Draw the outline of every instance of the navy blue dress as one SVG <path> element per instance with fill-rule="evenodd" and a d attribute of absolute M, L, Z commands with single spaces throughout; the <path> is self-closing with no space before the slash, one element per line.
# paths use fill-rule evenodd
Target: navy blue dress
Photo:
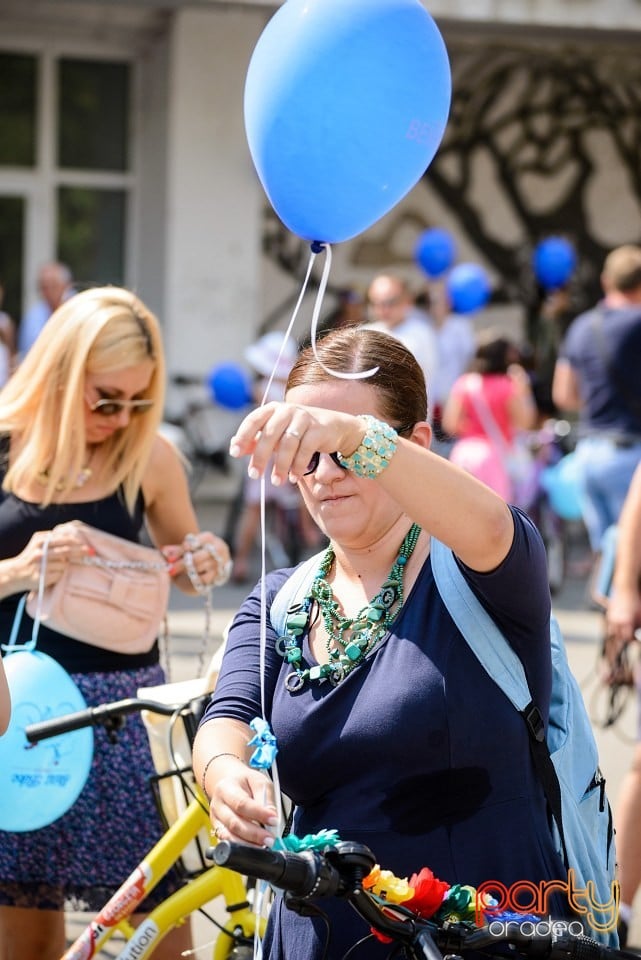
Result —
<path fill-rule="evenodd" d="M 428 558 L 387 637 L 339 686 L 309 684 L 293 695 L 284 688 L 283 679 L 290 669 L 272 648 L 276 633 L 268 627 L 265 713 L 279 742 L 278 768 L 282 789 L 296 804 L 293 832 L 300 836 L 324 828 L 336 828 L 342 838 L 369 845 L 381 867 L 404 877 L 427 865 L 443 881 L 475 885 L 497 879 L 508 885 L 516 881 L 565 878 L 566 872 L 554 849 L 549 832 L 545 799 L 531 762 L 525 723 L 475 658 L 452 621 L 438 593 Z M 524 664 L 531 689 L 545 715 L 548 709 L 551 679 L 549 632 L 550 603 L 543 546 L 534 526 L 516 509 L 513 547 L 499 568 L 483 575 L 463 568 L 465 578 L 507 636 Z M 256 590 L 243 604 L 230 631 L 227 651 L 213 699 L 204 719 L 228 716 L 248 722 L 261 713 L 259 682 L 259 594 Z M 277 901 L 270 917 L 264 955 L 272 960 L 316 960 L 321 957 L 327 934 L 323 923 L 293 914 Z M 369 932 L 361 919 L 344 903 L 326 900 L 319 905 L 331 916 L 330 960 L 342 958 L 348 947 Z M 354 953 L 355 960 L 388 956 L 391 947 L 372 942 Z M 279 571 L 268 577 L 268 604 L 284 580 L 287 572 Z M 309 663 L 309 646 L 303 652 Z"/>

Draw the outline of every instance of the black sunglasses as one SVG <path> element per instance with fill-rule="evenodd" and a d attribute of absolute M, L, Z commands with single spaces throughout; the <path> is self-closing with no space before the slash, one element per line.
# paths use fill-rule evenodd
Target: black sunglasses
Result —
<path fill-rule="evenodd" d="M 306 470 L 303 474 L 304 477 L 315 472 L 319 464 L 321 453 L 317 450 L 312 456 L 309 462 Z M 337 466 L 344 470 L 349 469 L 341 463 L 338 452 L 331 452 L 328 455 Z M 412 430 L 414 426 L 414 423 L 406 424 L 395 428 L 397 433 L 401 435 Z"/>
<path fill-rule="evenodd" d="M 309 462 L 306 470 L 303 474 L 304 477 L 315 472 L 319 464 L 321 453 L 317 450 L 312 456 Z M 346 471 L 348 468 L 343 466 L 337 452 L 330 452 L 328 455 L 337 466 Z"/>

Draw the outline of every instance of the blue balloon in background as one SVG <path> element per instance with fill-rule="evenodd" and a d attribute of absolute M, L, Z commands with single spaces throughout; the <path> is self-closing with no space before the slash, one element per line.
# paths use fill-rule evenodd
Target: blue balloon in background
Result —
<path fill-rule="evenodd" d="M 278 216 L 292 232 L 309 241 L 334 243 L 351 239 L 381 218 L 417 183 L 431 161 L 443 137 L 451 102 L 451 76 L 446 48 L 437 26 L 418 0 L 287 0 L 267 24 L 253 52 L 247 75 L 244 102 L 245 125 L 250 151 L 260 180 Z"/>
<path fill-rule="evenodd" d="M 561 237 L 552 236 L 540 242 L 535 249 L 533 260 L 534 272 L 540 284 L 547 289 L 555 289 L 564 285 L 569 279 L 576 265 L 576 255 L 573 247 L 568 241 Z"/>
<path fill-rule="evenodd" d="M 432 228 L 425 231 L 420 235 L 415 248 L 415 260 L 430 278 L 436 278 L 445 273 L 452 265 L 456 257 L 456 246 L 453 238 L 446 230 L 439 228 Z"/>
<path fill-rule="evenodd" d="M 491 286 L 489 278 L 485 270 L 480 265 L 473 263 L 462 263 L 453 268 L 449 274 L 446 283 L 448 295 L 454 312 L 465 314 L 481 308 L 487 303 L 491 293 Z"/>
<path fill-rule="evenodd" d="M 27 725 L 85 709 L 87 705 L 78 687 L 66 671 L 54 659 L 39 651 L 19 648 L 3 657 L 12 703 L 11 719 L 8 730 L 0 739 L 0 830 L 20 832 L 36 830 L 52 823 L 69 810 L 78 797 L 89 776 L 93 754 L 93 731 L 89 728 L 58 735 L 31 746 L 23 732 Z"/>
<path fill-rule="evenodd" d="M 213 368 L 208 376 L 207 381 L 213 401 L 222 406 L 232 410 L 238 410 L 253 402 L 253 396 L 251 390 L 251 384 L 247 373 L 242 366 L 231 362 L 225 362 L 217 365 Z"/>

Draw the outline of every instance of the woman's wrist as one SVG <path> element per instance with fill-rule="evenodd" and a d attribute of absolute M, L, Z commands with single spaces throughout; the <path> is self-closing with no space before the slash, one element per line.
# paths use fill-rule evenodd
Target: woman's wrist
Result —
<path fill-rule="evenodd" d="M 16 558 L 9 558 L 0 561 L 0 600 L 12 595 L 29 591 L 32 587 L 29 583 L 25 583 L 16 567 Z"/>
<path fill-rule="evenodd" d="M 342 466 L 351 471 L 360 477 L 371 479 L 378 477 L 389 464 L 396 450 L 398 441 L 398 434 L 394 428 L 370 415 L 364 414 L 358 418 L 365 424 L 365 431 L 359 444 L 355 450 L 347 456 L 339 453 Z"/>
<path fill-rule="evenodd" d="M 208 800 L 211 798 L 206 788 L 207 777 L 215 762 L 223 758 L 231 758 L 243 763 L 245 762 L 239 755 L 230 751 L 221 751 L 210 756 L 204 765 L 200 780 L 200 785 L 204 793 Z"/>

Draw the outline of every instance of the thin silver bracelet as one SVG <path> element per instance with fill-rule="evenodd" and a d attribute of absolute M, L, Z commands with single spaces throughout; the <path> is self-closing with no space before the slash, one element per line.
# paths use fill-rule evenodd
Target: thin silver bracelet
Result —
<path fill-rule="evenodd" d="M 215 760 L 226 756 L 235 758 L 241 762 L 245 762 L 238 755 L 231 752 L 220 752 L 210 757 L 206 763 L 201 778 L 201 787 L 203 792 L 210 802 L 210 798 L 207 793 L 205 784 L 206 780 L 206 776 L 210 766 Z"/>

